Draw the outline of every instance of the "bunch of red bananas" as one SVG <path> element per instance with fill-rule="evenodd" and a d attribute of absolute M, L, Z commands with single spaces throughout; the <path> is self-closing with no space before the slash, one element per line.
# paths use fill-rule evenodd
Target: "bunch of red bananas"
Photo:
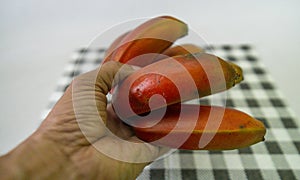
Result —
<path fill-rule="evenodd" d="M 241 148 L 249 146 L 263 140 L 266 130 L 263 123 L 240 111 L 233 109 L 215 106 L 211 106 L 184 104 L 183 102 L 221 92 L 229 89 L 243 80 L 243 76 L 242 69 L 237 65 L 210 54 L 204 52 L 202 48 L 192 44 L 187 44 L 172 46 L 177 39 L 187 35 L 188 31 L 187 25 L 183 22 L 173 17 L 167 16 L 161 16 L 149 20 L 130 31 L 123 34 L 114 41 L 106 52 L 104 63 L 111 61 L 118 61 L 125 64 L 139 66 L 140 68 L 119 84 L 117 89 L 113 94 L 113 106 L 116 113 L 123 121 L 133 127 L 137 137 L 147 142 L 151 142 L 155 144 L 176 148 L 196 150 L 202 149 L 213 150 L 221 150 Z M 157 95 L 161 98 L 152 98 Z"/>

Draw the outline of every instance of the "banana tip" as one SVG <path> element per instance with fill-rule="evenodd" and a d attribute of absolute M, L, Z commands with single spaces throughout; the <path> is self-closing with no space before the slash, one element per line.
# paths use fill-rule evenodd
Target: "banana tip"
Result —
<path fill-rule="evenodd" d="M 236 74 L 235 80 L 235 84 L 237 84 L 244 80 L 243 73 L 243 71 L 241 67 L 231 62 L 228 63 L 231 65 L 234 70 Z"/>

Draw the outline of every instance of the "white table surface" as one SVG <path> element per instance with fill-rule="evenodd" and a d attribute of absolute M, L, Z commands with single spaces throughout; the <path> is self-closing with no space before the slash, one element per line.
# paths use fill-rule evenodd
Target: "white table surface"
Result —
<path fill-rule="evenodd" d="M 300 90 L 299 75 L 300 62 L 299 58 L 300 40 L 300 1 L 283 0 L 263 1 L 255 0 L 251 1 L 192 1 L 186 2 L 177 0 L 163 1 L 156 0 L 148 1 L 111 1 L 103 2 L 94 0 L 84 1 L 75 1 L 68 0 L 64 1 L 52 0 L 43 1 L 29 0 L 14 0 L 10 1 L 0 1 L 0 32 L 1 36 L 0 45 L 0 99 L 0 154 L 7 152 L 31 134 L 39 126 L 41 113 L 46 106 L 66 63 L 75 49 L 86 45 L 97 35 L 107 29 L 121 22 L 144 17 L 152 17 L 160 15 L 172 15 L 185 21 L 210 44 L 231 44 L 250 43 L 256 47 L 260 58 L 263 62 L 286 98 L 287 102 L 296 114 L 300 114 L 299 94 Z"/>

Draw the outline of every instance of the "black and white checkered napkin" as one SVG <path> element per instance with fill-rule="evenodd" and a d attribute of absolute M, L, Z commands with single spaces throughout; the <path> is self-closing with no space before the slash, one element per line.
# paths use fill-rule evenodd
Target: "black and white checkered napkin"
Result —
<path fill-rule="evenodd" d="M 262 179 L 300 179 L 300 126 L 295 116 L 291 110 L 286 104 L 283 96 L 276 86 L 272 78 L 259 59 L 254 48 L 249 45 L 221 45 L 212 47 L 214 54 L 239 65 L 243 68 L 245 80 L 240 84 L 233 88 L 227 91 L 226 105 L 250 114 L 263 122 L 267 128 L 266 140 L 253 146 L 237 150 L 223 151 L 196 151 L 178 150 L 165 158 L 156 161 L 146 167 L 138 179 L 206 179 L 253 179 L 257 180 Z M 101 62 L 106 49 L 82 49 L 75 52 L 71 60 L 67 65 L 61 79 L 59 80 L 57 88 L 51 97 L 47 110 L 43 114 L 43 118 L 47 114 L 62 94 L 74 76 L 95 69 Z M 207 103 L 210 99 L 202 99 L 200 103 Z"/>

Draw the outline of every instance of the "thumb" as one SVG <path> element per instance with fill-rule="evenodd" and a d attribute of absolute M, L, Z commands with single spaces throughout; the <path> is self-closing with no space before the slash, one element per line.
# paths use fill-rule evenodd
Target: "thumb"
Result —
<path fill-rule="evenodd" d="M 95 83 L 97 89 L 95 90 L 99 90 L 102 93 L 106 95 L 110 90 L 110 89 L 116 85 L 124 79 L 135 71 L 133 67 L 129 65 L 114 61 L 109 61 L 104 64 L 97 69 L 97 74 L 96 85 Z"/>
<path fill-rule="evenodd" d="M 94 70 L 87 73 L 81 75 L 75 78 L 72 83 L 72 94 L 73 106 L 76 119 L 81 131 L 91 143 L 105 135 L 107 130 L 105 126 L 107 119 L 107 100 L 106 96 L 110 90 L 113 86 L 121 81 L 133 72 L 135 71 L 131 66 L 123 64 L 118 62 L 111 61 L 101 65 L 99 68 Z"/>

